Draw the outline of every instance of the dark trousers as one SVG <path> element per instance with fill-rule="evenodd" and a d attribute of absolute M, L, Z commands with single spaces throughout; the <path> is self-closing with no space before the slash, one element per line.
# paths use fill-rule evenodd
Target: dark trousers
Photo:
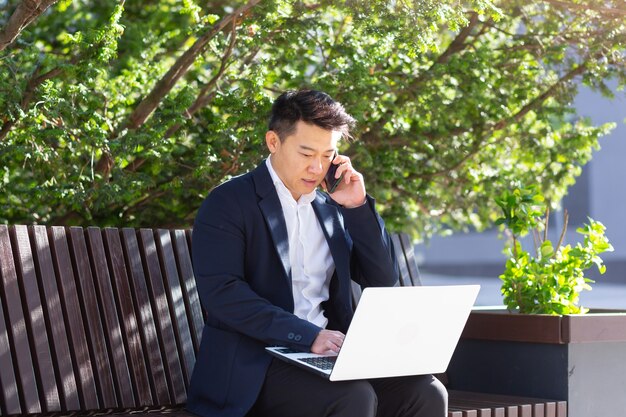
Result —
<path fill-rule="evenodd" d="M 447 391 L 441 383 L 431 375 L 337 382 L 332 382 L 306 371 L 278 360 L 274 359 L 268 371 L 264 385 L 250 416 L 293 417 L 337 417 L 341 416 L 370 417 L 447 417 Z"/>

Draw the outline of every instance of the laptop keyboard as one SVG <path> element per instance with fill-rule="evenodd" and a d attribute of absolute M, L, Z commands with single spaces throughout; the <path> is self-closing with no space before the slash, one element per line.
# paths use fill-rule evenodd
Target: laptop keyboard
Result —
<path fill-rule="evenodd" d="M 337 358 L 336 356 L 330 356 L 328 357 L 302 358 L 297 359 L 308 364 L 324 370 L 331 370 L 333 367 Z"/>

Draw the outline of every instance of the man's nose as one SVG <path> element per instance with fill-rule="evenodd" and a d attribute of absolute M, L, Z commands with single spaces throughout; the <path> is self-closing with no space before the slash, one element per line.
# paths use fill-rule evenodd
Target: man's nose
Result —
<path fill-rule="evenodd" d="M 322 173 L 324 169 L 324 165 L 321 158 L 319 159 L 315 158 L 311 163 L 309 167 L 310 172 L 315 173 L 313 174 L 318 174 Z"/>

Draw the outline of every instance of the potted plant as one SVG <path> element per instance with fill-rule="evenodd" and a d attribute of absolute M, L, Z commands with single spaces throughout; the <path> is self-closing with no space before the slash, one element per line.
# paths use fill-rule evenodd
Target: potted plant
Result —
<path fill-rule="evenodd" d="M 565 210 L 563 225 L 556 246 L 548 237 L 548 227 L 551 209 L 535 186 L 524 188 L 515 188 L 512 192 L 507 191 L 497 198 L 496 202 L 502 211 L 502 215 L 495 223 L 504 227 L 510 238 L 507 250 L 508 256 L 504 273 L 499 277 L 503 280 L 502 291 L 505 305 L 511 310 L 517 310 L 521 313 L 532 314 L 548 314 L 557 315 L 587 313 L 587 309 L 579 306 L 579 296 L 582 290 L 591 290 L 590 284 L 594 282 L 585 276 L 585 271 L 596 265 L 600 273 L 604 274 L 606 269 L 599 255 L 604 252 L 614 250 L 605 234 L 605 225 L 590 218 L 588 223 L 576 230 L 585 238 L 573 247 L 569 244 L 565 245 L 564 240 L 568 224 L 568 214 Z M 530 234 L 534 243 L 534 254 L 524 249 L 520 238 Z"/>
<path fill-rule="evenodd" d="M 565 244 L 568 216 L 564 214 L 564 224 L 555 243 L 548 238 L 549 207 L 536 187 L 516 187 L 495 199 L 503 213 L 497 222 L 509 238 L 506 248 L 507 260 L 501 277 L 504 308 L 497 310 L 475 310 L 471 314 L 448 371 L 451 388 L 563 400 L 568 401 L 568 417 L 586 417 L 615 415 L 618 410 L 626 410 L 626 367 L 626 312 L 588 309 L 579 305 L 579 296 L 582 291 L 591 289 L 592 281 L 584 273 L 595 265 L 602 274 L 606 269 L 599 254 L 613 250 L 605 234 L 605 226 L 589 217 L 588 223 L 576 230 L 584 240 L 576 245 Z M 527 247 L 529 240 L 533 249 L 529 251 L 521 244 L 524 236 L 528 237 L 524 242 Z"/>

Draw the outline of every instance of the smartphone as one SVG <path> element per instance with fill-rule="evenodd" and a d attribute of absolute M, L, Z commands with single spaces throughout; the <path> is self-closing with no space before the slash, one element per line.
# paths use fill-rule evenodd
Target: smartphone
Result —
<path fill-rule="evenodd" d="M 335 178 L 336 171 L 339 165 L 333 164 L 331 160 L 331 164 L 325 176 L 325 180 L 328 193 L 333 193 L 342 180 L 344 175 L 342 174 L 339 178 Z M 332 160 L 334 160 L 337 155 L 336 151 Z"/>

